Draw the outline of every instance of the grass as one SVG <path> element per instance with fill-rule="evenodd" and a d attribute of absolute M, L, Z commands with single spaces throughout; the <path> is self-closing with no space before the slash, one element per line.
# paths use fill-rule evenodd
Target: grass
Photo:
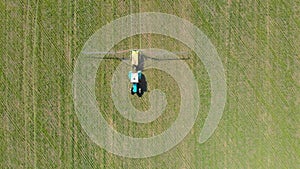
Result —
<path fill-rule="evenodd" d="M 97 1 L 93 2 L 79 1 L 6 1 L 0 2 L 1 13 L 0 46 L 1 58 L 0 63 L 0 110 L 1 114 L 0 143 L 0 168 L 297 168 L 300 164 L 300 106 L 300 50 L 298 46 L 300 42 L 300 3 L 296 1 L 270 0 L 262 2 L 254 1 L 206 1 L 145 1 Z M 148 11 L 169 13 L 187 19 L 201 29 L 211 40 L 216 47 L 226 70 L 228 93 L 225 111 L 217 129 L 211 138 L 205 143 L 201 145 L 196 142 L 210 106 L 210 82 L 205 69 L 195 57 L 187 61 L 197 78 L 201 101 L 201 107 L 195 126 L 188 136 L 176 147 L 161 155 L 144 159 L 132 159 L 120 157 L 109 153 L 92 142 L 81 127 L 73 108 L 72 87 L 73 68 L 78 54 L 89 37 L 102 26 L 115 19 L 133 13 Z M 159 73 L 156 69 L 145 72 L 151 90 L 159 86 L 165 86 L 161 90 L 165 91 L 169 104 L 165 113 L 157 120 L 149 124 L 139 124 L 128 121 L 117 113 L 110 98 L 109 77 L 118 62 L 107 61 L 100 65 L 99 69 L 104 68 L 109 71 L 98 73 L 97 87 L 107 87 L 107 94 L 98 96 L 98 100 L 106 100 L 100 103 L 98 108 L 113 110 L 102 113 L 115 129 L 127 135 L 145 137 L 160 133 L 169 127 L 175 119 L 178 112 L 179 91 L 175 82 L 166 74 L 161 75 L 162 82 L 156 81 L 153 77 Z M 126 39 L 115 47 L 116 49 L 127 48 L 161 48 L 173 51 L 177 49 L 185 49 L 185 46 L 170 38 L 157 35 L 147 34 Z M 133 97 L 132 101 L 143 110 L 148 108 L 147 94 L 141 99 Z M 169 85 L 164 85 L 166 80 Z"/>

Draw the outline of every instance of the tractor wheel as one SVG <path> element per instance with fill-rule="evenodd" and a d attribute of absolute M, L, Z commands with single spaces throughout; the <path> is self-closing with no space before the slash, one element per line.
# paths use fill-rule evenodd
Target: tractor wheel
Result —
<path fill-rule="evenodd" d="M 131 88 L 130 91 L 132 95 L 134 95 L 133 88 Z"/>
<path fill-rule="evenodd" d="M 142 89 L 140 88 L 138 88 L 138 93 L 136 94 L 140 97 L 142 97 L 143 93 Z"/>

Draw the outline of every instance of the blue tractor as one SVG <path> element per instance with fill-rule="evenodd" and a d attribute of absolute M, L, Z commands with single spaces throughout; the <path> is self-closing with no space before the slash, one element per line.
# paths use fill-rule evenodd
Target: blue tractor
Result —
<path fill-rule="evenodd" d="M 128 76 L 129 79 L 132 85 L 132 88 L 131 86 L 130 91 L 132 95 L 136 94 L 140 97 L 142 96 L 143 92 L 143 91 L 139 83 L 142 77 L 142 72 L 140 71 L 135 72 L 133 71 L 129 71 Z"/>

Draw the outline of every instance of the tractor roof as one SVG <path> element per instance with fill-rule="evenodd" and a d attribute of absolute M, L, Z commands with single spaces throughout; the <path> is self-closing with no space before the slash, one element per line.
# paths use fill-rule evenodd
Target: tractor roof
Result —
<path fill-rule="evenodd" d="M 131 73 L 130 82 L 133 83 L 138 83 L 139 82 L 138 73 Z"/>

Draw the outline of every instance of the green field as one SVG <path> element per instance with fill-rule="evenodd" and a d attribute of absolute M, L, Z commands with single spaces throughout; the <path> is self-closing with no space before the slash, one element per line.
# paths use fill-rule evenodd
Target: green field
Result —
<path fill-rule="evenodd" d="M 235 1 L 231 0 L 225 1 L 167 0 L 163 1 L 153 0 L 125 1 L 119 0 L 81 1 L 16 1 L 2 0 L 0 4 L 0 45 L 0 110 L 1 116 L 0 139 L 0 168 L 181 168 L 299 168 L 300 164 L 300 6 L 300 0 Z M 82 128 L 74 110 L 72 82 L 74 66 L 83 46 L 90 36 L 107 23 L 123 16 L 139 12 L 161 12 L 175 15 L 191 22 L 207 35 L 216 48 L 226 71 L 227 91 L 227 100 L 225 110 L 217 129 L 209 140 L 202 145 L 197 142 L 210 106 L 210 84 L 209 77 L 204 66 L 198 58 L 190 50 L 190 59 L 186 61 L 197 78 L 201 105 L 197 120 L 192 130 L 181 143 L 166 153 L 157 156 L 141 159 L 134 159 L 117 156 L 106 151 L 93 142 Z M 118 113 L 111 98 L 110 78 L 119 61 L 107 60 L 101 62 L 97 76 L 96 93 L 99 107 L 108 123 L 123 134 L 136 137 L 150 137 L 166 130 L 175 120 L 179 111 L 180 92 L 176 83 L 169 74 L 153 69 L 145 71 L 149 90 L 159 88 L 165 92 L 168 104 L 163 115 L 150 124 L 140 124 L 129 121 Z M 188 50 L 183 44 L 171 38 L 160 35 L 146 34 L 128 38 L 116 45 L 114 49 L 143 48 L 159 48 L 171 51 Z M 144 111 L 149 108 L 148 92 L 142 98 L 132 97 L 133 106 Z"/>

